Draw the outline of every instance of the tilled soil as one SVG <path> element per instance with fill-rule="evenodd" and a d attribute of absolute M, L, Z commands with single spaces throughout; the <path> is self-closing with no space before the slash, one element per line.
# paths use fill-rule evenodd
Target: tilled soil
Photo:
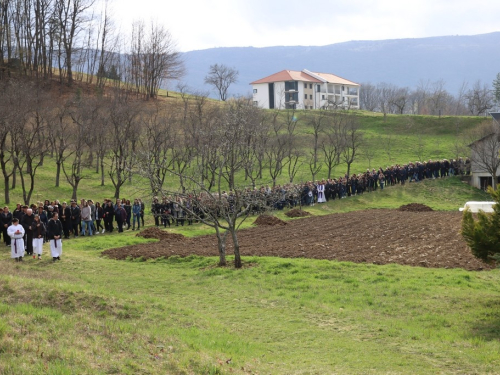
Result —
<path fill-rule="evenodd" d="M 284 226 L 259 226 L 239 231 L 239 242 L 242 256 L 273 256 L 287 258 L 308 258 L 380 264 L 396 263 L 405 265 L 440 268 L 463 268 L 469 270 L 477 270 L 488 269 L 492 267 L 473 256 L 459 234 L 461 219 L 461 212 L 413 212 L 377 209 L 312 217 L 290 221 Z M 103 255 L 116 259 L 121 259 L 142 257 L 146 259 L 160 257 L 197 255 L 206 256 L 218 256 L 217 240 L 214 235 L 192 238 L 168 239 L 155 243 L 136 245 L 104 251 Z M 230 239 L 228 239 L 227 255 L 232 254 Z"/>
<path fill-rule="evenodd" d="M 423 204 L 415 203 L 411 203 L 406 205 L 400 206 L 398 210 L 400 211 L 419 212 L 427 212 L 432 211 L 434 210 L 430 207 Z"/>
<path fill-rule="evenodd" d="M 179 234 L 170 233 L 166 231 L 156 227 L 150 227 L 136 234 L 136 236 L 151 239 L 151 238 L 161 240 L 182 240 L 185 238 L 183 235 Z"/>
<path fill-rule="evenodd" d="M 280 219 L 275 216 L 269 215 L 261 215 L 254 221 L 253 225 L 264 226 L 287 225 L 287 222 L 284 221 Z"/>
<path fill-rule="evenodd" d="M 288 211 L 284 214 L 288 217 L 294 218 L 301 217 L 305 217 L 310 216 L 312 215 L 308 212 L 300 209 L 292 209 Z"/>

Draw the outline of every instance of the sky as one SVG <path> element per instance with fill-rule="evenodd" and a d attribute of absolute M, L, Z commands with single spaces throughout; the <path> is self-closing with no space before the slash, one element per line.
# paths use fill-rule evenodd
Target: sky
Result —
<path fill-rule="evenodd" d="M 455 35 L 473 35 L 500 31 L 498 16 L 500 12 L 500 0 L 342 0 L 145 0 L 109 0 L 111 12 L 117 28 L 123 32 L 128 32 L 133 21 L 140 20 L 157 22 L 167 28 L 176 42 L 178 50 L 184 52 L 218 47 L 314 46 L 319 46 L 355 40 L 376 40 Z"/>

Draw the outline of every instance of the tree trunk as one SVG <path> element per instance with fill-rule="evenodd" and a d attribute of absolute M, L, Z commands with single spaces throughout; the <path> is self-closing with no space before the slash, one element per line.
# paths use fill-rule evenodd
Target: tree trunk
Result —
<path fill-rule="evenodd" d="M 105 182 L 104 165 L 104 158 L 105 157 L 101 156 L 101 163 L 100 161 L 101 167 L 101 186 L 105 186 Z"/>
<path fill-rule="evenodd" d="M 220 230 L 217 226 L 216 229 L 216 233 L 218 241 L 219 259 L 219 266 L 225 266 L 227 265 L 226 254 L 226 242 L 227 232 L 226 232 L 222 234 L 221 235 Z"/>
<path fill-rule="evenodd" d="M 9 182 L 9 178 L 8 176 L 4 176 L 4 195 L 5 199 L 4 199 L 6 204 L 9 204 L 10 202 L 10 197 Z"/>
<path fill-rule="evenodd" d="M 235 268 L 240 268 L 242 267 L 242 263 L 239 248 L 239 244 L 236 231 L 234 228 L 231 231 L 233 242 L 234 251 L 235 259 Z"/>
<path fill-rule="evenodd" d="M 11 190 L 14 190 L 16 187 L 16 179 L 17 181 L 16 168 L 18 167 L 14 167 L 12 175 L 12 181 Z"/>
<path fill-rule="evenodd" d="M 56 162 L 56 164 L 57 168 L 56 169 L 56 176 L 55 187 L 59 187 L 60 185 L 60 178 L 61 166 L 61 162 L 60 161 Z"/>
<path fill-rule="evenodd" d="M 72 194 L 72 198 L 73 200 L 77 200 L 77 195 L 78 183 L 76 183 L 73 185 Z"/>

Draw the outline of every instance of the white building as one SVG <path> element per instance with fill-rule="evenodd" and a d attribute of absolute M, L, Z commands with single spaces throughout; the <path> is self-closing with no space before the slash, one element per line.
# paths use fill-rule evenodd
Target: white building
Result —
<path fill-rule="evenodd" d="M 500 113 L 490 113 L 493 119 L 493 125 L 491 128 L 491 133 L 486 135 L 482 138 L 469 145 L 471 149 L 471 154 L 470 158 L 471 164 L 471 177 L 470 184 L 475 187 L 485 190 L 489 186 L 493 186 L 493 180 L 491 171 L 494 165 L 499 165 L 495 173 L 497 178 L 496 185 L 500 184 Z"/>
<path fill-rule="evenodd" d="M 309 71 L 305 69 L 301 71 L 284 70 L 251 83 L 253 90 L 253 98 L 254 104 L 262 108 L 273 109 L 273 108 L 282 109 L 288 108 L 303 109 L 335 108 L 337 107 L 346 108 L 359 109 L 359 97 L 360 85 L 356 83 L 329 73 L 318 73 Z"/>

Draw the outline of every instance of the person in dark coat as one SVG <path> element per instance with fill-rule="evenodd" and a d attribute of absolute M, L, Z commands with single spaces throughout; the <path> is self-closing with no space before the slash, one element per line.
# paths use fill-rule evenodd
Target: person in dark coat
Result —
<path fill-rule="evenodd" d="M 33 258 L 37 256 L 40 261 L 43 251 L 43 245 L 45 241 L 46 231 L 46 227 L 44 223 L 40 219 L 40 215 L 34 215 L 33 230 L 33 247 L 34 251 Z M 39 207 L 43 210 L 43 206 Z"/>
<path fill-rule="evenodd" d="M 33 242 L 34 216 L 32 210 L 33 209 L 28 209 L 27 208 L 26 213 L 23 217 L 21 224 L 23 227 L 25 231 L 25 242 L 26 252 L 28 256 L 33 255 Z"/>
<path fill-rule="evenodd" d="M 78 228 L 80 224 L 81 218 L 81 212 L 79 207 L 77 206 L 76 201 L 72 200 L 71 202 L 70 213 L 70 225 L 71 223 L 70 230 L 74 233 L 74 237 L 78 237 Z"/>
<path fill-rule="evenodd" d="M 155 225 L 157 227 L 159 227 L 160 224 L 160 220 L 162 212 L 162 206 L 159 202 L 157 198 L 154 198 L 153 201 L 152 208 L 151 206 L 151 211 L 154 217 Z"/>
<path fill-rule="evenodd" d="M 64 237 L 65 239 L 69 239 L 69 234 L 71 226 L 71 212 L 70 208 L 65 201 L 64 203 L 63 201 L 59 216 L 59 219 L 63 227 Z"/>
<path fill-rule="evenodd" d="M 113 227 L 114 209 L 111 201 L 109 199 L 106 204 L 103 208 L 104 213 L 103 220 L 104 218 L 104 223 L 105 231 L 110 233 L 113 232 Z"/>
<path fill-rule="evenodd" d="M 7 228 L 11 225 L 12 225 L 13 214 L 9 211 L 9 207 L 5 206 L 0 214 L 0 225 L 2 230 L 3 236 L 3 240 L 7 247 L 11 245 L 11 238 L 7 233 Z"/>
<path fill-rule="evenodd" d="M 47 235 L 49 239 L 50 248 L 53 261 L 60 260 L 60 256 L 62 255 L 62 243 L 61 239 L 63 234 L 63 228 L 62 224 L 59 219 L 58 214 L 59 213 L 55 213 L 49 221 L 47 228 Z"/>
<path fill-rule="evenodd" d="M 127 214 L 125 210 L 122 206 L 120 201 L 118 201 L 116 205 L 115 212 L 115 219 L 117 223 L 118 227 L 118 231 L 119 233 L 123 232 L 123 224 L 126 222 L 127 218 Z"/>

